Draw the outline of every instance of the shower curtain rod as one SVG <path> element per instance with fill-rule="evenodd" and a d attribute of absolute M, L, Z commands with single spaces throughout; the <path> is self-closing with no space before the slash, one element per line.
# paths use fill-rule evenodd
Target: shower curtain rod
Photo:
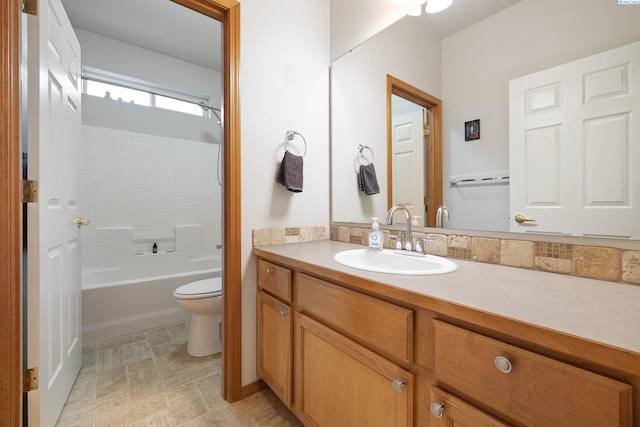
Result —
<path fill-rule="evenodd" d="M 167 97 L 176 100 L 192 103 L 198 105 L 204 109 L 209 110 L 213 110 L 221 113 L 221 109 L 209 105 L 203 102 L 196 102 L 179 97 L 178 96 L 165 93 L 158 92 L 148 89 L 144 89 L 144 91 L 155 95 Z M 94 81 L 101 83 L 116 85 L 122 87 L 135 90 L 141 90 L 141 88 L 121 81 L 115 82 L 108 79 L 103 79 L 92 75 L 88 76 L 86 74 L 82 74 L 81 77 L 82 79 Z"/>

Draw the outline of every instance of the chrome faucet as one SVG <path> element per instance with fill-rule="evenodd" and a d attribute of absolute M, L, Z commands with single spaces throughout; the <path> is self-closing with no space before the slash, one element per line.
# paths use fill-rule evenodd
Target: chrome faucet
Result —
<path fill-rule="evenodd" d="M 444 224 L 443 219 L 449 220 L 449 213 L 448 209 L 445 205 L 441 205 L 438 209 L 436 215 L 436 228 L 443 228 Z"/>
<path fill-rule="evenodd" d="M 412 247 L 412 236 L 411 214 L 409 210 L 403 205 L 395 205 L 389 209 L 386 217 L 385 224 L 388 225 L 392 225 L 392 218 L 394 213 L 399 210 L 403 212 L 405 216 L 406 220 L 406 237 L 405 250 L 411 251 Z"/>

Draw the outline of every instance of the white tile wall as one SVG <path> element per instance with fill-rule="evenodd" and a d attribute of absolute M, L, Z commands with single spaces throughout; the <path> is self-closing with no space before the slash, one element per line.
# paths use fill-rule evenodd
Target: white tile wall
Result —
<path fill-rule="evenodd" d="M 221 243 L 221 191 L 216 179 L 217 144 L 165 137 L 83 125 L 80 176 L 80 215 L 90 219 L 91 225 L 82 229 L 82 268 L 84 272 L 97 271 L 109 271 L 109 281 L 136 279 L 145 274 L 151 276 L 184 272 L 194 268 L 188 260 L 219 256 L 216 244 Z M 138 268 L 141 256 L 157 256 L 157 263 L 145 258 L 146 273 Z M 161 256 L 150 254 L 154 239 L 158 239 Z"/>

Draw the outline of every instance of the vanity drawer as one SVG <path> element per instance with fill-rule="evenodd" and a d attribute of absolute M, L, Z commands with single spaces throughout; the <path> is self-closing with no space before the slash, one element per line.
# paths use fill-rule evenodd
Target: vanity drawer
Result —
<path fill-rule="evenodd" d="M 287 302 L 291 302 L 292 298 L 292 273 L 290 269 L 259 259 L 258 262 L 258 266 L 257 279 L 258 287 Z"/>
<path fill-rule="evenodd" d="M 319 279 L 303 274 L 298 274 L 296 282 L 296 298 L 298 309 L 314 316 L 326 324 L 387 355 L 392 356 L 406 364 L 411 364 L 413 360 L 413 328 L 414 316 L 412 311 L 366 295 L 360 294 Z"/>
<path fill-rule="evenodd" d="M 611 379 L 469 331 L 435 320 L 435 373 L 439 384 L 446 384 L 508 416 L 528 426 L 568 426 L 585 427 L 632 426 L 632 386 Z M 500 372 L 499 366 L 506 372 Z"/>

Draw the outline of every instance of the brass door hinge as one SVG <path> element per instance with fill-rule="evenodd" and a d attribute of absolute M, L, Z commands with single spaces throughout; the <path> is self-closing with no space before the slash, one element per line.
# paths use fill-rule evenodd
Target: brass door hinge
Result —
<path fill-rule="evenodd" d="M 430 206 L 432 202 L 430 196 L 424 196 L 424 205 L 426 206 Z"/>
<path fill-rule="evenodd" d="M 21 0 L 21 10 L 22 12 L 30 15 L 37 16 L 38 14 L 38 0 Z"/>
<path fill-rule="evenodd" d="M 34 368 L 30 368 L 23 371 L 23 393 L 24 393 L 38 389 L 38 368 L 36 367 Z"/>
<path fill-rule="evenodd" d="M 38 201 L 38 181 L 30 180 L 22 180 L 22 203 L 34 203 Z"/>

